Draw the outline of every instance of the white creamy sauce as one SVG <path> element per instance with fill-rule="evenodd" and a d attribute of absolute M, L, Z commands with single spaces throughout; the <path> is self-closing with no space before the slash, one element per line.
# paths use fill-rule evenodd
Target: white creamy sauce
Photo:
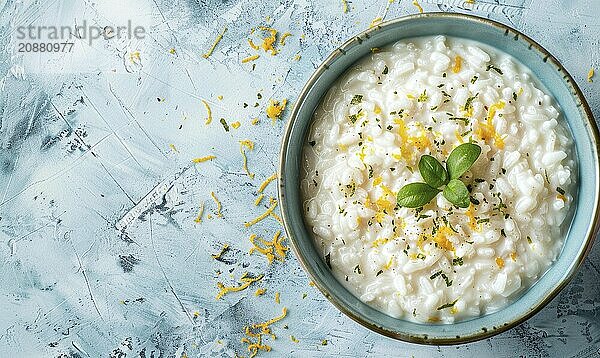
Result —
<path fill-rule="evenodd" d="M 576 170 L 570 133 L 559 123 L 560 110 L 552 98 L 541 90 L 531 72 L 510 56 L 476 42 L 439 36 L 401 41 L 372 54 L 349 69 L 327 93 L 314 114 L 314 120 L 305 145 L 301 186 L 306 220 L 314 235 L 315 242 L 338 280 L 364 302 L 391 316 L 415 321 L 448 323 L 488 313 L 503 307 L 539 279 L 556 258 L 562 246 L 565 226 L 573 196 Z M 468 208 L 458 208 L 439 195 L 421 209 L 402 208 L 396 205 L 396 194 L 406 184 L 423 181 L 418 169 L 418 162 L 422 155 L 431 154 L 443 164 L 454 147 L 469 141 L 482 147 L 481 156 L 461 178 L 470 190 L 471 203 Z"/>

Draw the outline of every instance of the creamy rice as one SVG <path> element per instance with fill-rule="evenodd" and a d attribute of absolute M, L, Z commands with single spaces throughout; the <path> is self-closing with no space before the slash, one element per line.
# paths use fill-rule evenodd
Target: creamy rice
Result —
<path fill-rule="evenodd" d="M 306 219 L 325 261 L 339 281 L 364 302 L 391 316 L 415 321 L 448 323 L 488 313 L 503 307 L 535 282 L 555 260 L 561 248 L 573 192 L 576 171 L 570 134 L 559 122 L 561 111 L 551 97 L 543 92 L 529 70 L 508 55 L 475 42 L 440 36 L 401 41 L 391 46 L 379 49 L 346 72 L 328 92 L 317 109 L 304 151 L 302 189 Z M 396 194 L 405 184 L 423 181 L 418 169 L 419 157 L 428 153 L 443 163 L 454 147 L 470 141 L 482 147 L 481 155 L 461 179 L 471 191 L 471 204 L 467 209 L 458 208 L 439 195 L 421 209 L 402 208 L 396 205 Z"/>

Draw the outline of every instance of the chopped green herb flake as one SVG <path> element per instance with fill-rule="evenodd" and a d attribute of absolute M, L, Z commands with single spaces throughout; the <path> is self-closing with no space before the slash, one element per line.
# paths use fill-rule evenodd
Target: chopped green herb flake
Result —
<path fill-rule="evenodd" d="M 360 265 L 356 265 L 354 269 L 354 272 L 358 274 L 362 274 L 361 273 Z"/>
<path fill-rule="evenodd" d="M 354 95 L 350 103 L 352 105 L 360 104 L 362 102 L 363 96 L 364 95 Z"/>
<path fill-rule="evenodd" d="M 220 123 L 221 123 L 223 127 L 226 132 L 229 132 L 229 126 L 225 119 L 226 118 L 220 118 Z"/>
<path fill-rule="evenodd" d="M 453 307 L 458 300 L 457 298 L 456 300 L 450 303 L 447 303 L 443 305 L 438 307 L 437 310 L 442 310 L 444 309 Z"/>
<path fill-rule="evenodd" d="M 486 68 L 486 71 L 494 70 L 496 72 L 501 75 L 503 75 L 503 71 L 499 68 L 492 64 L 488 64 Z"/>
<path fill-rule="evenodd" d="M 431 281 L 432 280 L 436 278 L 442 274 L 442 271 L 441 270 L 437 272 L 430 276 Z"/>

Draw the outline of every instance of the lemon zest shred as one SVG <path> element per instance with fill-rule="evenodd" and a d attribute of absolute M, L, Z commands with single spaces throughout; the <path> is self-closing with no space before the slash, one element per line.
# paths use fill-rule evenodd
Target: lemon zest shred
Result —
<path fill-rule="evenodd" d="M 235 128 L 233 129 L 238 129 L 241 125 L 242 124 L 238 121 L 231 123 L 231 127 Z"/>
<path fill-rule="evenodd" d="M 200 205 L 200 206 L 198 214 L 194 220 L 196 223 L 200 223 L 202 222 L 202 218 L 204 211 L 204 203 L 203 201 Z"/>
<path fill-rule="evenodd" d="M 453 245 L 452 241 L 450 241 L 448 237 L 449 237 L 454 234 L 454 233 L 450 227 L 446 226 L 441 226 L 437 231 L 433 239 L 440 247 L 446 250 L 450 251 L 454 251 L 455 249 L 454 245 Z"/>
<path fill-rule="evenodd" d="M 218 254 L 213 254 L 210 256 L 214 259 L 220 259 L 225 252 L 229 249 L 229 245 L 228 244 L 224 244 L 221 250 Z"/>
<path fill-rule="evenodd" d="M 348 11 L 348 4 L 347 0 L 342 0 L 342 9 L 343 13 L 347 13 Z"/>
<path fill-rule="evenodd" d="M 224 35 L 227 30 L 227 26 L 226 28 L 225 26 L 221 33 L 217 36 L 214 42 L 210 48 L 207 53 L 203 54 L 202 57 L 206 59 L 211 56 L 213 52 L 219 43 L 222 39 Z"/>
<path fill-rule="evenodd" d="M 469 219 L 469 225 L 472 230 L 477 231 L 481 231 L 481 227 L 480 224 L 478 224 L 474 214 L 474 208 L 473 204 L 470 204 L 468 208 L 465 213 L 465 214 Z"/>
<path fill-rule="evenodd" d="M 591 67 L 587 75 L 587 81 L 591 83 L 593 82 L 593 81 L 592 77 L 593 78 L 595 74 L 595 69 L 592 67 Z"/>
<path fill-rule="evenodd" d="M 243 283 L 238 286 L 226 286 L 220 282 L 217 283 L 217 286 L 220 290 L 216 297 L 216 300 L 220 300 L 225 294 L 232 292 L 238 292 L 248 288 L 251 284 L 260 280 L 264 277 L 264 275 L 260 275 L 256 277 L 252 278 L 247 276 L 247 271 L 240 279 Z"/>
<path fill-rule="evenodd" d="M 276 292 L 275 294 L 275 298 L 274 299 L 277 304 L 280 304 L 280 292 Z"/>
<path fill-rule="evenodd" d="M 259 50 L 259 46 L 255 45 L 251 39 L 248 39 L 248 43 L 251 48 L 255 50 Z"/>
<path fill-rule="evenodd" d="M 211 123 L 212 121 L 212 111 L 209 105 L 206 100 L 201 100 L 201 101 L 204 105 L 206 109 L 207 113 L 207 118 L 205 121 L 205 125 L 207 125 Z"/>
<path fill-rule="evenodd" d="M 419 10 L 419 13 L 423 13 L 424 11 L 421 5 L 419 4 L 417 0 L 413 0 L 412 4 Z"/>
<path fill-rule="evenodd" d="M 252 243 L 253 246 L 249 251 L 250 256 L 252 254 L 256 251 L 266 256 L 267 260 L 270 265 L 273 261 L 275 257 L 273 253 L 273 251 L 271 247 L 264 248 L 258 245 L 255 240 L 256 240 L 257 236 L 253 234 L 249 237 L 249 241 Z"/>
<path fill-rule="evenodd" d="M 217 210 L 215 214 L 218 217 L 223 217 L 222 212 L 222 205 L 221 203 L 216 196 L 214 192 L 211 192 L 211 196 L 215 202 L 217 206 Z"/>
<path fill-rule="evenodd" d="M 179 152 L 175 146 L 174 144 L 169 144 L 169 146 L 171 149 L 172 150 L 176 153 L 180 153 Z"/>
<path fill-rule="evenodd" d="M 492 125 L 491 124 L 493 119 L 497 111 L 497 110 L 502 109 L 505 107 L 505 103 L 504 101 L 500 101 L 491 105 L 488 111 L 487 120 L 488 124 Z"/>
<path fill-rule="evenodd" d="M 285 32 L 280 38 L 279 43 L 283 46 L 285 45 L 285 41 L 287 37 L 291 36 L 292 34 L 288 32 Z"/>
<path fill-rule="evenodd" d="M 385 264 L 383 268 L 386 270 L 389 270 L 391 267 L 394 261 L 394 256 L 392 256 L 386 265 Z"/>
<path fill-rule="evenodd" d="M 247 228 L 259 222 L 264 219 L 271 214 L 276 207 L 277 206 L 277 202 L 275 201 L 265 212 L 254 219 L 248 222 L 244 223 L 244 226 Z"/>
<path fill-rule="evenodd" d="M 390 241 L 390 238 L 386 238 L 385 237 L 377 239 L 371 243 L 371 247 L 376 248 L 380 246 L 381 245 L 385 244 Z"/>
<path fill-rule="evenodd" d="M 257 192 L 261 194 L 268 185 L 270 183 L 276 179 L 277 179 L 277 173 L 274 173 L 269 177 L 264 180 L 259 187 L 258 191 Z"/>
<path fill-rule="evenodd" d="M 259 26 L 259 30 L 265 31 L 269 33 L 269 36 L 262 39 L 263 42 L 260 44 L 260 48 L 262 48 L 265 52 L 269 52 L 270 51 L 272 56 L 276 55 L 279 51 L 273 47 L 274 43 L 275 44 L 277 40 L 277 30 L 276 30 L 272 28 L 263 26 Z M 259 48 L 254 48 L 257 49 Z"/>
<path fill-rule="evenodd" d="M 216 156 L 212 155 L 208 155 L 208 156 L 201 157 L 192 159 L 192 162 L 195 163 L 200 163 L 213 160 L 214 159 L 216 159 Z"/>
<path fill-rule="evenodd" d="M 255 206 L 258 206 L 264 197 L 266 195 L 262 194 L 258 196 L 254 203 Z"/>
<path fill-rule="evenodd" d="M 286 317 L 287 313 L 287 307 L 285 307 L 282 309 L 282 313 L 281 315 L 267 321 L 263 323 L 257 324 L 252 325 L 252 328 L 261 328 L 270 326 L 270 325 L 279 321 Z"/>
<path fill-rule="evenodd" d="M 291 335 L 290 336 L 290 340 L 295 343 L 299 343 L 299 341 L 295 336 Z"/>
<path fill-rule="evenodd" d="M 271 212 L 270 215 L 271 216 L 281 224 L 283 224 L 283 222 L 281 218 L 274 212 Z"/>
<path fill-rule="evenodd" d="M 478 127 L 475 133 L 485 141 L 489 141 L 493 139 L 495 145 L 500 149 L 504 149 L 504 138 L 497 133 L 493 125 L 493 119 L 497 111 L 505 107 L 505 101 L 500 101 L 493 104 L 489 107 L 486 122 L 482 123 L 480 122 Z"/>
<path fill-rule="evenodd" d="M 272 119 L 273 123 L 279 118 L 285 109 L 287 104 L 287 99 L 283 99 L 280 103 L 280 101 L 276 101 L 271 99 L 268 106 L 266 108 L 266 113 L 269 118 Z"/>
<path fill-rule="evenodd" d="M 254 234 L 251 235 L 249 239 L 253 246 L 249 251 L 249 255 L 256 251 L 266 256 L 269 264 L 276 260 L 284 262 L 286 256 L 286 252 L 290 249 L 281 243 L 286 238 L 281 235 L 281 231 L 277 231 L 273 237 L 272 241 L 267 241 L 259 238 Z M 257 237 L 261 242 L 263 246 L 261 247 L 256 241 Z"/>
<path fill-rule="evenodd" d="M 462 58 L 456 54 L 454 64 L 452 68 L 452 72 L 455 73 L 456 73 L 460 72 L 462 65 Z"/>
<path fill-rule="evenodd" d="M 254 148 L 254 144 L 252 141 L 248 140 L 241 140 L 240 143 L 240 152 L 242 156 L 243 160 L 243 168 L 246 173 L 250 178 L 250 179 L 254 179 L 255 174 L 250 172 L 247 165 L 248 160 L 246 155 L 245 148 L 249 150 L 253 150 Z"/>
<path fill-rule="evenodd" d="M 369 28 L 372 28 L 378 25 L 383 21 L 382 17 L 375 17 L 371 22 L 369 26 Z"/>
<path fill-rule="evenodd" d="M 245 333 L 247 337 L 242 338 L 240 342 L 248 344 L 247 349 L 250 354 L 250 358 L 252 358 L 256 356 L 259 350 L 264 350 L 262 351 L 269 352 L 272 348 L 268 345 L 263 343 L 262 339 L 264 335 L 271 336 L 272 339 L 276 339 L 276 337 L 271 330 L 270 325 L 279 321 L 286 317 L 288 308 L 284 307 L 280 316 L 274 318 L 263 323 L 254 324 L 250 326 L 245 326 Z M 251 338 L 255 338 L 257 341 L 251 341 Z M 256 332 L 259 328 L 260 330 Z"/>
<path fill-rule="evenodd" d="M 245 58 L 241 60 L 241 63 L 247 63 L 255 60 L 259 58 L 261 56 L 258 54 L 256 54 Z"/>
<path fill-rule="evenodd" d="M 254 293 L 257 297 L 262 295 L 265 294 L 266 290 L 267 289 L 262 288 L 258 288 L 255 292 L 256 293 Z"/>

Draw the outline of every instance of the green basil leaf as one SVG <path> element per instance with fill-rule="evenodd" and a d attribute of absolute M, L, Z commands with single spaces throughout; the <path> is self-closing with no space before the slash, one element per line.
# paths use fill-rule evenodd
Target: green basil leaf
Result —
<path fill-rule="evenodd" d="M 430 201 L 441 191 L 437 189 L 432 187 L 425 183 L 411 183 L 401 188 L 397 195 L 397 203 L 402 207 L 413 208 L 417 208 L 422 206 L 430 202 Z"/>
<path fill-rule="evenodd" d="M 450 154 L 446 163 L 448 172 L 450 179 L 457 179 L 469 169 L 477 159 L 481 153 L 481 149 L 478 145 L 471 143 L 463 143 L 455 148 Z"/>
<path fill-rule="evenodd" d="M 457 206 L 462 208 L 466 208 L 470 206 L 469 194 L 468 190 L 463 182 L 457 179 L 453 179 L 448 182 L 443 192 L 444 197 L 453 204 Z"/>
<path fill-rule="evenodd" d="M 448 182 L 448 175 L 446 171 L 442 165 L 438 160 L 433 157 L 429 155 L 423 155 L 419 162 L 419 170 L 422 177 L 425 182 L 432 187 L 438 188 Z"/>

